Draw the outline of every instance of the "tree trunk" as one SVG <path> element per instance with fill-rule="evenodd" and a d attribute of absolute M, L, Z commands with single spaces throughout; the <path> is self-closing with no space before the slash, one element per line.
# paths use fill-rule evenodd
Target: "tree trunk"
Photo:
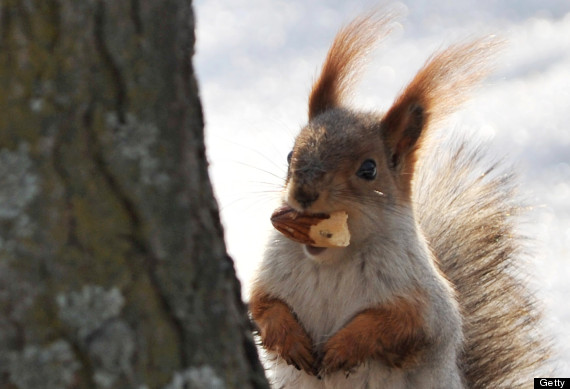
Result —
<path fill-rule="evenodd" d="M 226 254 L 217 208 L 207 173 L 202 113 L 191 61 L 194 43 L 194 20 L 189 0 L 0 0 L 0 388 L 254 388 L 267 387 L 252 339 L 231 259 Z"/>

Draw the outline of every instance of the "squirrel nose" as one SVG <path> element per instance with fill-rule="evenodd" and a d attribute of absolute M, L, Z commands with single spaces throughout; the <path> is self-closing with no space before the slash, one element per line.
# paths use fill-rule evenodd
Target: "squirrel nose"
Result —
<path fill-rule="evenodd" d="M 314 191 L 307 190 L 303 188 L 298 188 L 295 192 L 294 199 L 304 208 L 309 208 L 319 197 L 319 193 Z"/>

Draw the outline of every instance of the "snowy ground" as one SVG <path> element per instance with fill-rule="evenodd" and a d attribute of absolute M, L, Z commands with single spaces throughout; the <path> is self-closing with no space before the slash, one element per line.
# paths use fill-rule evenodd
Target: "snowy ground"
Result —
<path fill-rule="evenodd" d="M 406 15 L 401 21 L 401 26 L 378 50 L 354 98 L 354 106 L 384 110 L 433 50 L 462 39 L 494 33 L 507 40 L 508 46 L 497 58 L 497 70 L 456 117 L 453 127 L 489 141 L 493 152 L 517 166 L 525 195 L 537 207 L 531 214 L 532 221 L 527 229 L 538 241 L 536 281 L 546 302 L 551 325 L 561 351 L 559 376 L 570 375 L 570 165 L 570 0 L 525 0 L 485 1 L 411 0 L 395 5 Z M 197 51 L 195 62 L 205 114 L 207 143 L 211 175 L 222 213 L 227 243 L 246 293 L 252 272 L 260 258 L 269 225 L 268 216 L 276 203 L 286 168 L 286 156 L 292 145 L 295 134 L 306 119 L 306 106 L 308 91 L 337 28 L 361 11 L 377 5 L 377 1 L 305 0 L 196 0 L 197 28 Z"/>

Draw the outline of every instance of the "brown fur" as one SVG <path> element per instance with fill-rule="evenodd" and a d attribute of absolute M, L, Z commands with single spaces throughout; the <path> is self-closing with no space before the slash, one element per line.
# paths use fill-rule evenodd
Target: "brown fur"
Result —
<path fill-rule="evenodd" d="M 378 42 L 379 38 L 388 34 L 390 30 L 391 15 L 387 14 L 380 17 L 377 13 L 372 12 L 356 19 L 338 33 L 328 53 L 318 80 L 314 83 L 309 99 L 309 120 L 329 109 L 341 106 L 354 83 L 368 51 Z"/>
<path fill-rule="evenodd" d="M 371 358 L 382 360 L 386 365 L 400 368 L 412 365 L 417 361 L 417 356 L 425 347 L 428 341 L 425 333 L 422 308 L 423 304 L 420 299 L 411 300 L 407 297 L 399 297 L 392 302 L 381 306 L 367 309 L 359 313 L 337 333 L 327 341 L 324 347 L 324 357 L 322 362 L 321 371 L 330 372 L 341 370 L 349 370 Z"/>
<path fill-rule="evenodd" d="M 402 191 L 409 195 L 411 188 L 411 182 L 417 157 L 416 151 L 421 148 L 421 137 L 425 130 L 436 124 L 458 108 L 461 103 L 467 99 L 469 90 L 482 79 L 488 72 L 488 58 L 500 44 L 498 40 L 481 39 L 470 42 L 454 45 L 432 56 L 396 100 L 382 120 L 385 141 L 390 154 L 390 160 L 394 166 L 401 165 L 401 176 L 405 179 L 401 184 Z"/>
<path fill-rule="evenodd" d="M 312 342 L 308 335 L 297 320 L 289 307 L 282 301 L 272 297 L 258 289 L 252 292 L 251 299 L 249 304 L 252 317 L 256 324 L 264 347 L 268 350 L 275 352 L 288 363 L 313 374 L 315 373 L 315 361 Z"/>

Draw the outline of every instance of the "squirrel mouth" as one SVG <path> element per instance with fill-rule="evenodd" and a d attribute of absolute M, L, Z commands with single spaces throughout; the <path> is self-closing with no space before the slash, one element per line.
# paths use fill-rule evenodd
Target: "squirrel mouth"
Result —
<path fill-rule="evenodd" d="M 328 248 L 324 247 L 317 247 L 309 245 L 305 245 L 305 248 L 308 254 L 313 256 L 317 256 L 322 253 Z"/>

